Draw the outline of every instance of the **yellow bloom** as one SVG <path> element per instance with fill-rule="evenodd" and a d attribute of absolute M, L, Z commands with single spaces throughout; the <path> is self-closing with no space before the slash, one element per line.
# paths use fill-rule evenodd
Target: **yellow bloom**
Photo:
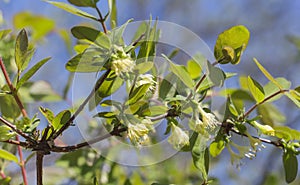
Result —
<path fill-rule="evenodd" d="M 127 73 L 132 71 L 134 66 L 134 61 L 129 58 L 125 58 L 123 59 L 119 59 L 112 61 L 112 71 L 113 69 L 118 76 L 119 76 L 123 73 Z"/>
<path fill-rule="evenodd" d="M 198 109 L 199 111 L 202 116 L 202 121 L 205 128 L 213 129 L 221 124 L 212 113 L 208 113 L 204 111 L 200 105 L 199 104 Z"/>
<path fill-rule="evenodd" d="M 172 123 L 171 126 L 172 131 L 171 135 L 168 139 L 168 142 L 173 145 L 174 148 L 178 150 L 180 150 L 182 147 L 190 145 L 189 144 L 189 137 L 187 133 L 185 132 L 179 127 Z"/>
<path fill-rule="evenodd" d="M 143 119 L 141 122 L 141 123 L 134 124 L 130 123 L 128 124 L 128 128 L 127 130 L 128 136 L 130 140 L 134 145 L 138 146 L 146 143 L 149 141 L 149 137 L 148 135 L 149 131 L 154 130 L 153 127 L 153 123 L 148 119 Z"/>

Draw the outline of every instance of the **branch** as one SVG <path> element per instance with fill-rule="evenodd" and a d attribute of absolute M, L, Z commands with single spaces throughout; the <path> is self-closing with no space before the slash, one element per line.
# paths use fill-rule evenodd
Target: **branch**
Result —
<path fill-rule="evenodd" d="M 37 151 L 36 159 L 36 163 L 37 179 L 37 185 L 43 185 L 43 159 L 44 155 L 43 151 Z"/>
<path fill-rule="evenodd" d="M 52 132 L 52 135 L 48 138 L 52 138 L 54 140 L 60 135 L 62 134 L 64 130 L 65 130 L 72 124 L 75 119 L 80 113 L 84 108 L 85 106 L 94 95 L 95 93 L 100 87 L 109 74 L 111 70 L 112 69 L 108 69 L 103 76 L 100 77 L 96 83 L 94 87 L 88 96 L 84 101 L 79 107 L 76 111 L 64 125 L 56 132 Z"/>
<path fill-rule="evenodd" d="M 105 23 L 105 18 L 104 20 L 102 14 L 100 10 L 96 5 L 96 10 L 99 16 L 99 20 L 97 20 L 101 23 L 103 30 L 104 33 L 107 34 L 107 29 Z"/>
<path fill-rule="evenodd" d="M 15 145 L 21 146 L 26 148 L 30 146 L 27 142 L 25 142 L 14 140 L 5 140 L 7 141 L 3 141 L 3 142 Z"/>
<path fill-rule="evenodd" d="M 120 136 L 121 133 L 127 130 L 127 128 L 122 128 L 120 129 L 115 129 L 109 133 L 106 134 L 102 136 L 100 136 L 89 141 L 81 143 L 74 145 L 62 147 L 58 146 L 53 146 L 51 149 L 52 152 L 70 152 L 90 145 L 101 141 L 106 139 L 112 136 Z"/>
<path fill-rule="evenodd" d="M 15 87 L 12 84 L 6 69 L 1 57 L 0 58 L 0 66 L 7 83 L 16 102 L 18 106 L 21 111 L 21 112 L 24 117 L 28 117 L 28 116 L 23 104 L 20 99 L 17 93 L 17 91 Z M 17 146 L 18 151 L 20 159 L 20 165 L 22 173 L 23 181 L 24 181 L 24 185 L 28 185 L 26 171 L 24 163 L 22 150 L 20 146 Z M 18 133 L 24 137 L 25 139 L 29 139 L 31 142 L 31 138 L 22 132 L 20 130 Z M 16 139 L 18 141 L 19 141 L 19 137 L 17 134 Z"/>
<path fill-rule="evenodd" d="M 252 112 L 260 105 L 271 99 L 276 96 L 282 93 L 288 92 L 290 90 L 280 90 L 272 94 L 267 97 L 262 101 L 258 103 L 257 103 L 250 108 L 243 116 L 243 118 L 245 118 Z"/>

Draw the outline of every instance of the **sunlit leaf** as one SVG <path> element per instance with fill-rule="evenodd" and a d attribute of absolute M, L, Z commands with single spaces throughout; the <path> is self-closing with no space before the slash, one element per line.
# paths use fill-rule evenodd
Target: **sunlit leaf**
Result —
<path fill-rule="evenodd" d="M 42 60 L 36 64 L 25 73 L 18 82 L 16 88 L 18 89 L 33 76 L 47 61 L 51 59 L 50 57 L 48 58 L 46 58 Z"/>
<path fill-rule="evenodd" d="M 131 105 L 135 103 L 139 100 L 144 97 L 146 93 L 149 89 L 149 86 L 152 84 L 145 84 L 140 86 L 136 88 L 135 88 L 131 94 L 129 94 L 129 98 L 127 102 L 130 106 Z"/>
<path fill-rule="evenodd" d="M 69 121 L 69 120 L 71 116 L 71 112 L 68 110 L 64 110 L 59 113 L 53 118 L 52 125 L 55 130 L 58 130 Z"/>
<path fill-rule="evenodd" d="M 196 78 L 200 77 L 200 76 L 202 73 L 202 69 L 200 65 L 195 61 L 193 60 L 189 60 L 187 63 L 187 70 L 190 75 L 192 79 L 196 79 Z"/>
<path fill-rule="evenodd" d="M 1 125 L 0 128 L 0 141 L 5 141 L 10 139 L 16 135 L 14 132 L 11 132 L 11 129 L 5 125 Z"/>
<path fill-rule="evenodd" d="M 255 80 L 252 77 L 248 76 L 248 86 L 250 91 L 252 95 L 256 101 L 258 103 L 262 102 L 264 100 L 265 96 L 264 90 L 262 86 Z"/>
<path fill-rule="evenodd" d="M 207 62 L 208 72 L 208 76 L 212 83 L 217 86 L 222 86 L 224 84 L 225 76 L 224 72 L 221 69 L 214 66 L 208 61 Z"/>
<path fill-rule="evenodd" d="M 214 52 L 215 58 L 222 63 L 227 63 L 231 62 L 233 64 L 238 64 L 240 61 L 241 56 L 243 52 L 247 46 L 250 36 L 250 34 L 248 30 L 245 26 L 241 25 L 239 25 L 231 28 L 225 31 L 219 35 L 215 45 Z M 227 56 L 224 55 L 224 51 L 223 51 L 225 47 L 230 48 L 231 48 L 233 52 L 234 58 L 227 59 Z"/>
<path fill-rule="evenodd" d="M 15 62 L 19 71 L 23 70 L 22 69 L 27 56 L 28 48 L 28 37 L 26 32 L 25 29 L 22 29 L 19 33 L 16 39 L 15 52 Z"/>
<path fill-rule="evenodd" d="M 164 58 L 169 62 L 170 66 L 170 70 L 184 83 L 187 87 L 192 88 L 193 88 L 194 84 L 193 80 L 192 79 L 184 66 L 175 64 L 170 60 L 166 57 L 168 56 L 163 55 Z"/>
<path fill-rule="evenodd" d="M 215 141 L 210 144 L 209 150 L 210 154 L 214 157 L 218 156 L 223 150 L 225 147 L 225 142 L 222 140 L 217 140 L 219 141 Z"/>
<path fill-rule="evenodd" d="M 13 154 L 5 150 L 1 149 L 0 150 L 0 158 L 4 158 L 3 159 L 12 161 L 16 163 L 18 163 L 18 158 Z"/>
<path fill-rule="evenodd" d="M 145 62 L 135 65 L 134 70 L 137 70 L 139 74 L 143 74 L 147 72 L 152 69 L 153 65 L 154 66 L 153 62 Z"/>
<path fill-rule="evenodd" d="M 96 29 L 84 26 L 76 26 L 71 29 L 72 36 L 73 35 L 75 38 L 80 39 L 86 39 L 92 42 L 94 42 L 96 40 L 100 33 L 100 31 L 96 30 Z"/>
<path fill-rule="evenodd" d="M 0 108 L 2 116 L 7 117 L 5 118 L 9 118 L 16 119 L 21 113 L 19 107 L 16 102 L 12 95 L 7 94 L 3 96 L 0 96 Z M 5 92 L 10 92 L 10 89 L 5 85 L 1 90 Z"/>
<path fill-rule="evenodd" d="M 96 17 L 88 13 L 76 8 L 75 7 L 68 4 L 62 2 L 46 1 L 47 2 L 53 5 L 66 11 L 75 15 L 76 15 L 92 19 L 96 21 L 99 20 Z"/>
<path fill-rule="evenodd" d="M 0 30 L 0 40 L 7 36 L 11 31 L 10 29 L 6 29 L 4 30 Z"/>
<path fill-rule="evenodd" d="M 110 13 L 110 25 L 112 29 L 116 27 L 118 25 L 117 18 L 117 13 L 116 0 L 109 0 L 108 3 L 109 3 Z"/>
<path fill-rule="evenodd" d="M 281 138 L 287 141 L 294 140 L 300 140 L 300 132 L 298 130 L 292 129 L 286 126 L 274 126 L 273 128 L 275 131 L 275 135 L 276 137 Z"/>

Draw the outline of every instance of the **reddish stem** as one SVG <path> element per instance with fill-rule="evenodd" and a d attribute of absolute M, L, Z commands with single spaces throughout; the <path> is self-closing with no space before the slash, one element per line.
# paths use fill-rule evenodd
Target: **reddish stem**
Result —
<path fill-rule="evenodd" d="M 7 83 L 20 109 L 23 116 L 26 117 L 27 117 L 27 113 L 21 101 L 16 92 L 16 90 L 14 86 L 12 84 L 8 74 L 1 57 L 0 58 L 0 66 Z M 17 146 L 17 148 L 19 155 L 19 159 L 23 180 L 24 185 L 28 185 L 27 177 L 26 172 L 25 166 L 23 158 L 23 154 L 22 151 L 21 146 Z M 16 137 L 16 141 L 20 141 L 18 134 Z"/>
<path fill-rule="evenodd" d="M 2 179 L 5 179 L 6 177 L 7 176 L 3 173 L 5 172 L 0 171 L 0 175 Z"/>

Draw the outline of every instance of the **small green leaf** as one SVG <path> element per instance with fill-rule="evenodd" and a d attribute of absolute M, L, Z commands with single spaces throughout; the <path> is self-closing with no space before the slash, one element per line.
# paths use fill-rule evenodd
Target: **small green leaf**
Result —
<path fill-rule="evenodd" d="M 226 30 L 218 36 L 215 46 L 214 51 L 215 58 L 223 64 L 231 62 L 233 64 L 238 64 L 240 61 L 241 56 L 243 51 L 244 51 L 247 46 L 250 37 L 250 33 L 246 27 L 242 25 L 238 25 Z M 224 60 L 228 58 L 228 56 L 235 56 L 229 60 Z M 226 48 L 231 48 L 230 53 L 228 49 L 226 51 Z M 224 54 L 226 54 L 227 53 L 226 57 Z"/>
<path fill-rule="evenodd" d="M 11 129 L 5 125 L 1 125 L 0 128 L 0 141 L 5 141 L 10 139 L 16 135 L 14 132 L 11 132 Z"/>
<path fill-rule="evenodd" d="M 290 99 L 291 100 L 292 100 L 295 105 L 299 108 L 300 108 L 300 101 L 294 96 L 296 95 L 289 93 L 291 92 L 289 92 L 284 94 Z M 293 90 L 292 92 L 293 93 Z"/>
<path fill-rule="evenodd" d="M 222 140 L 218 140 L 220 141 L 216 141 L 212 142 L 209 148 L 210 154 L 214 157 L 218 156 L 223 150 L 225 147 L 225 142 Z"/>
<path fill-rule="evenodd" d="M 287 183 L 290 183 L 294 181 L 297 175 L 298 167 L 298 163 L 296 155 L 290 149 L 286 149 L 288 150 L 284 151 L 283 158 L 282 157 L 285 173 L 285 179 Z"/>
<path fill-rule="evenodd" d="M 202 73 L 202 69 L 200 65 L 195 61 L 193 60 L 189 60 L 187 63 L 187 70 L 193 80 L 194 79 L 199 78 Z"/>
<path fill-rule="evenodd" d="M 154 66 L 153 62 L 142 62 L 144 63 L 140 63 L 136 65 L 135 64 L 134 70 L 137 70 L 139 74 L 143 74 L 147 72 L 152 69 L 153 65 Z"/>
<path fill-rule="evenodd" d="M 197 139 L 194 145 L 192 150 L 192 154 L 194 165 L 195 167 L 201 171 L 202 175 L 204 181 L 206 181 L 208 177 L 209 165 L 209 155 L 208 148 L 206 148 L 207 138 L 201 135 L 198 135 Z"/>
<path fill-rule="evenodd" d="M 19 108 L 13 96 L 12 96 L 8 94 L 3 95 L 5 96 L 0 96 L 0 105 L 1 115 L 7 118 L 9 118 L 16 119 L 21 113 Z M 6 84 L 1 90 L 5 92 L 10 92 L 10 90 L 8 86 Z"/>
<path fill-rule="evenodd" d="M 25 61 L 28 49 L 28 39 L 27 34 L 25 30 L 26 29 L 22 29 L 19 33 L 16 39 L 15 52 L 15 60 L 18 70 L 21 71 L 23 67 L 23 65 Z"/>
<path fill-rule="evenodd" d="M 71 116 L 71 112 L 69 110 L 66 110 L 62 111 L 56 115 L 53 119 L 52 123 L 51 123 L 54 129 L 54 130 L 58 130 L 69 121 L 69 120 Z"/>
<path fill-rule="evenodd" d="M 264 90 L 262 86 L 255 80 L 252 77 L 248 76 L 248 86 L 250 91 L 252 95 L 256 101 L 258 103 L 262 102 L 264 100 L 265 96 Z"/>
<path fill-rule="evenodd" d="M 76 6 L 81 7 L 90 7 L 94 8 L 96 7 L 96 3 L 100 0 L 68 0 L 68 2 Z"/>
<path fill-rule="evenodd" d="M 110 25 L 112 29 L 116 27 L 118 25 L 117 20 L 117 13 L 116 0 L 109 0 L 108 3 L 109 3 L 110 13 Z"/>
<path fill-rule="evenodd" d="M 68 4 L 62 2 L 46 1 L 46 2 L 51 4 L 66 11 L 75 15 L 84 17 L 89 18 L 93 20 L 98 21 L 98 19 L 94 16 L 88 13 L 76 8 L 75 7 Z"/>
<path fill-rule="evenodd" d="M 100 97 L 104 98 L 112 94 L 118 90 L 122 85 L 124 80 L 119 77 L 113 72 L 112 71 L 104 81 L 98 90 L 97 93 Z"/>
<path fill-rule="evenodd" d="M 225 76 L 224 72 L 221 69 L 214 66 L 208 61 L 207 62 L 208 72 L 208 76 L 210 80 L 211 80 L 214 85 L 218 86 L 222 86 L 224 84 Z"/>
<path fill-rule="evenodd" d="M 10 29 L 6 29 L 4 30 L 0 30 L 0 40 L 7 36 L 11 31 Z"/>
<path fill-rule="evenodd" d="M 144 97 L 147 91 L 148 91 L 151 84 L 145 84 L 140 86 L 136 88 L 135 88 L 131 94 L 129 94 L 129 98 L 127 102 L 130 106 L 131 105 L 135 103 L 139 100 Z"/>
<path fill-rule="evenodd" d="M 18 158 L 13 154 L 5 150 L 1 149 L 0 150 L 0 158 L 4 158 L 3 159 L 12 161 L 16 163 L 18 163 Z"/>
<path fill-rule="evenodd" d="M 292 129 L 286 126 L 274 126 L 273 128 L 275 131 L 275 136 L 279 138 L 283 139 L 287 141 L 294 140 L 300 140 L 300 132 L 297 130 Z"/>
<path fill-rule="evenodd" d="M 174 78 L 178 78 L 172 73 L 171 73 L 165 77 L 161 82 L 159 88 L 159 97 L 164 100 L 165 99 L 168 97 L 173 97 L 174 93 L 175 95 L 176 89 L 176 85 L 177 84 L 173 83 Z"/>
<path fill-rule="evenodd" d="M 51 124 L 52 123 L 54 118 L 54 114 L 51 110 L 46 108 L 40 107 L 39 109 L 40 111 L 47 120 L 49 124 L 50 123 Z"/>
<path fill-rule="evenodd" d="M 184 66 L 175 64 L 170 60 L 166 57 L 168 56 L 163 55 L 164 58 L 169 62 L 170 66 L 170 70 L 184 83 L 187 87 L 192 88 L 193 88 L 194 84 L 193 80 L 192 79 Z"/>
<path fill-rule="evenodd" d="M 96 30 L 93 28 L 88 27 L 84 26 L 76 26 L 71 29 L 71 32 L 72 34 L 75 38 L 80 39 L 86 39 L 92 42 L 94 42 L 96 40 L 100 33 L 100 31 Z"/>
<path fill-rule="evenodd" d="M 260 64 L 256 58 L 253 59 L 256 64 L 261 71 L 266 77 L 267 78 L 272 82 L 280 89 L 282 90 L 283 89 L 282 87 L 269 72 Z"/>
<path fill-rule="evenodd" d="M 299 101 L 300 101 L 300 86 L 294 89 L 295 90 L 290 90 L 290 94 L 296 99 Z"/>
<path fill-rule="evenodd" d="M 18 82 L 16 88 L 18 89 L 33 76 L 47 61 L 51 59 L 49 56 L 48 58 L 46 58 L 40 61 L 36 64 L 24 74 Z"/>

